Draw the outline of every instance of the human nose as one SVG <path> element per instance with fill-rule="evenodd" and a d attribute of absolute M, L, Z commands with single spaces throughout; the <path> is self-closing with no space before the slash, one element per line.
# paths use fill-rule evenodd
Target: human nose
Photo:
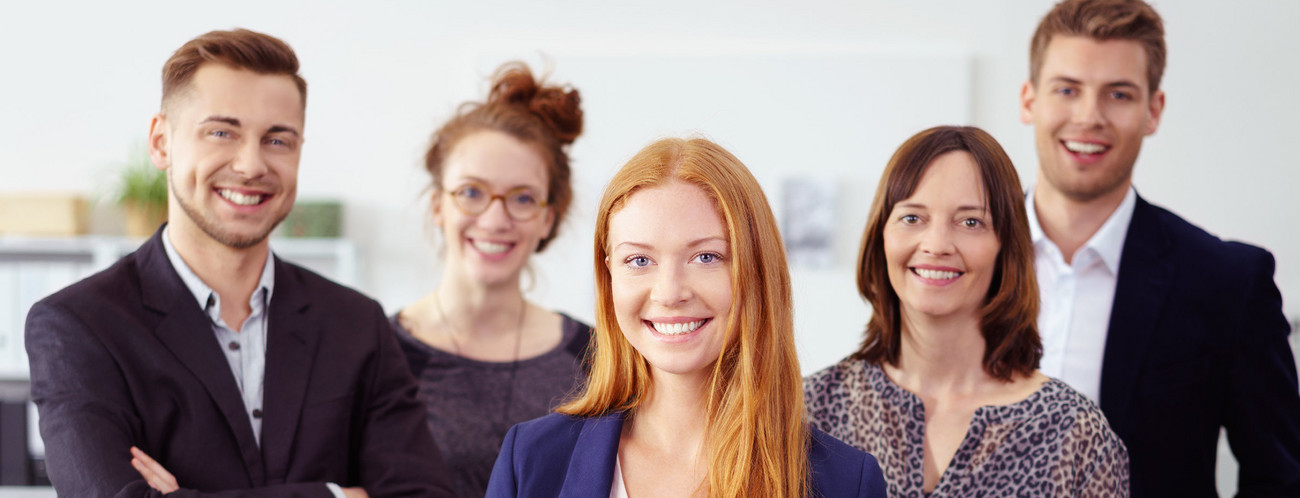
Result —
<path fill-rule="evenodd" d="M 243 145 L 240 149 L 235 159 L 232 163 L 232 170 L 246 178 L 257 178 L 263 176 L 268 170 L 268 168 L 259 143 L 251 142 Z"/>
<path fill-rule="evenodd" d="M 480 225 L 491 228 L 502 228 L 509 227 L 512 220 L 505 205 L 505 198 L 498 196 L 494 196 L 488 200 L 488 204 L 478 216 L 478 220 Z"/>
<path fill-rule="evenodd" d="M 684 271 L 674 265 L 662 265 L 657 276 L 650 297 L 653 303 L 666 307 L 672 307 L 678 304 L 689 300 L 693 295 L 690 284 Z"/>
<path fill-rule="evenodd" d="M 935 255 L 947 255 L 952 253 L 954 246 L 952 236 L 952 229 L 945 224 L 940 223 L 932 225 L 925 230 L 920 241 L 920 250 L 926 254 Z"/>
<path fill-rule="evenodd" d="M 1101 106 L 1098 100 L 1099 96 L 1085 94 L 1084 97 L 1076 100 L 1072 108 L 1072 121 L 1076 124 L 1088 126 L 1094 126 L 1103 123 L 1103 118 Z"/>

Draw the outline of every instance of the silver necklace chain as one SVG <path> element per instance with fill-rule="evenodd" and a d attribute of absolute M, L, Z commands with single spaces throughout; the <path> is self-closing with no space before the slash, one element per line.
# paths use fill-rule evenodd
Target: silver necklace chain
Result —
<path fill-rule="evenodd" d="M 497 425 L 502 441 L 506 431 L 509 427 L 510 413 L 513 403 L 513 395 L 515 380 L 521 353 L 522 329 L 527 310 L 527 302 L 521 295 L 521 304 L 519 318 L 516 330 L 515 352 L 511 363 L 509 379 L 505 396 L 506 403 L 500 419 Z M 436 296 L 435 305 L 443 322 L 448 328 L 447 335 L 451 340 L 457 356 L 465 357 L 456 336 L 460 331 L 451 321 L 449 315 L 442 309 L 440 296 Z M 502 444 L 499 440 L 497 448 Z"/>

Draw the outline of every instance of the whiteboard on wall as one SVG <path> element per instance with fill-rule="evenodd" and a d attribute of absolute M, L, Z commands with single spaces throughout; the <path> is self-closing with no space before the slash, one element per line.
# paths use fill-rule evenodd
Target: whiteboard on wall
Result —
<path fill-rule="evenodd" d="M 838 184 L 833 263 L 819 268 L 792 267 L 797 343 L 804 374 L 832 364 L 856 349 L 870 311 L 856 292 L 854 260 L 871 199 L 886 161 L 898 145 L 917 131 L 940 124 L 970 123 L 972 62 L 967 53 L 893 50 L 886 53 L 673 55 L 549 54 L 559 82 L 568 82 L 580 90 L 586 119 L 584 133 L 572 150 L 576 200 L 559 240 L 532 263 L 536 280 L 529 295 L 543 304 L 589 321 L 594 314 L 592 245 L 595 209 L 607 180 L 626 160 L 654 139 L 666 136 L 701 135 L 721 144 L 744 162 L 759 180 L 780 220 L 781 184 L 789 178 L 806 178 Z M 511 55 L 478 57 L 478 73 L 485 76 Z"/>

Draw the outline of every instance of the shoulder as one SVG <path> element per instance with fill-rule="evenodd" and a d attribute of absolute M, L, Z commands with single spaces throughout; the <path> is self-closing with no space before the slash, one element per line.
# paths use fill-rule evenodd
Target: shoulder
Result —
<path fill-rule="evenodd" d="M 598 424 L 600 419 L 592 419 L 557 413 L 552 413 L 547 415 L 515 425 L 511 430 L 514 436 L 513 444 L 517 449 L 540 448 L 554 448 L 559 449 L 567 447 L 571 450 L 574 444 L 583 431 L 588 422 L 595 420 Z"/>
<path fill-rule="evenodd" d="M 1038 423 L 1032 426 L 1045 433 L 1058 432 L 1066 439 L 1075 441 L 1072 446 L 1067 446 L 1063 449 L 1081 450 L 1091 447 L 1090 451 L 1076 456 L 1092 461 L 1092 457 L 1098 458 L 1107 456 L 1127 462 L 1127 454 L 1125 446 L 1111 428 L 1109 423 L 1101 409 L 1089 399 L 1060 380 L 1052 379 L 1043 387 L 1051 391 L 1037 401 Z"/>
<path fill-rule="evenodd" d="M 300 288 L 314 304 L 318 303 L 326 305 L 338 304 L 343 305 L 362 305 L 378 307 L 378 303 L 369 297 L 354 289 L 335 282 L 312 271 L 281 259 L 277 255 L 275 259 L 277 263 L 276 272 L 277 287 L 283 282 L 287 282 Z"/>
<path fill-rule="evenodd" d="M 1187 259 L 1197 259 L 1214 261 L 1235 269 L 1241 265 L 1249 267 L 1266 265 L 1271 269 L 1273 265 L 1273 257 L 1268 251 L 1258 246 L 1236 241 L 1225 241 L 1163 207 L 1139 199 L 1138 213 L 1143 213 L 1158 224 L 1168 236 L 1175 250 L 1182 252 Z"/>
<path fill-rule="evenodd" d="M 809 393 L 819 392 L 827 392 L 845 388 L 847 384 L 851 384 L 865 379 L 868 364 L 864 361 L 848 357 L 835 364 L 808 375 L 803 380 L 805 391 Z"/>
<path fill-rule="evenodd" d="M 872 455 L 852 447 L 814 427 L 810 427 L 809 463 L 811 468 L 811 480 L 818 494 L 826 496 L 885 496 L 885 488 L 882 471 L 877 461 Z"/>

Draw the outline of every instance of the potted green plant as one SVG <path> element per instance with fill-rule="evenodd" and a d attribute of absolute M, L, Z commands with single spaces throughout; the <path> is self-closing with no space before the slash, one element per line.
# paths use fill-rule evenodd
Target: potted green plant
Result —
<path fill-rule="evenodd" d="M 155 167 L 147 153 L 139 152 L 122 167 L 119 182 L 119 188 L 116 196 L 118 204 L 123 208 L 127 236 L 146 237 L 152 234 L 167 217 L 168 188 L 166 173 Z"/>

